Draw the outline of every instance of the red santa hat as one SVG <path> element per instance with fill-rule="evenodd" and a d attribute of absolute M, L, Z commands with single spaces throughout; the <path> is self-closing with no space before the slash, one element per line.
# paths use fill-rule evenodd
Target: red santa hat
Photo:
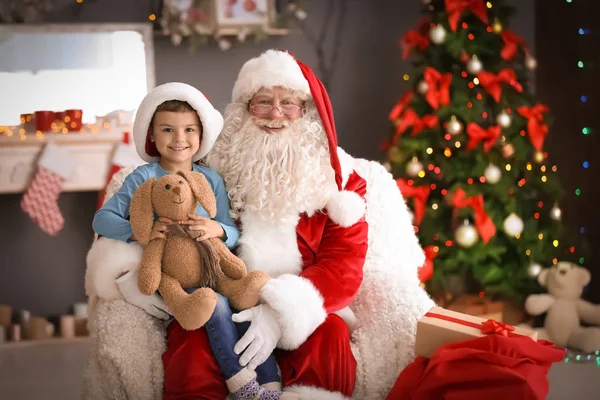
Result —
<path fill-rule="evenodd" d="M 327 138 L 330 156 L 330 163 L 335 172 L 335 180 L 339 191 L 331 197 L 326 206 L 329 215 L 333 221 L 345 227 L 353 225 L 363 217 L 365 212 L 365 202 L 357 193 L 343 190 L 345 181 L 338 153 L 338 143 L 332 107 L 326 89 L 310 67 L 294 58 L 288 51 L 268 50 L 261 55 L 246 62 L 241 69 L 233 89 L 232 96 L 233 102 L 246 102 L 262 88 L 268 88 L 279 86 L 303 93 L 314 103 L 318 111 Z"/>
<path fill-rule="evenodd" d="M 202 137 L 200 146 L 193 158 L 194 163 L 204 157 L 212 148 L 223 126 L 223 117 L 213 106 L 202 92 L 190 85 L 178 82 L 171 82 L 156 87 L 147 94 L 141 103 L 137 111 L 133 127 L 134 142 L 139 155 L 144 161 L 153 162 L 160 160 L 160 156 L 154 144 L 150 140 L 150 123 L 158 106 L 166 101 L 173 100 L 185 101 L 197 112 L 202 126 Z"/>

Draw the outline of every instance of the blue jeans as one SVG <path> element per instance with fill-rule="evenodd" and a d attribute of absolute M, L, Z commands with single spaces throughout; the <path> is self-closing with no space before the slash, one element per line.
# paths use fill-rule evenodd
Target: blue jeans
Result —
<path fill-rule="evenodd" d="M 250 322 L 238 323 L 234 323 L 232 319 L 233 312 L 230 306 L 227 298 L 217 292 L 218 302 L 212 315 L 205 325 L 209 340 L 212 352 L 220 368 L 226 379 L 231 378 L 243 369 L 239 362 L 240 356 L 235 354 L 234 347 L 237 342 L 244 334 L 250 325 Z M 276 361 L 272 353 L 265 362 L 256 368 L 257 378 L 258 383 L 262 385 L 267 383 L 276 382 L 280 382 L 280 378 Z"/>

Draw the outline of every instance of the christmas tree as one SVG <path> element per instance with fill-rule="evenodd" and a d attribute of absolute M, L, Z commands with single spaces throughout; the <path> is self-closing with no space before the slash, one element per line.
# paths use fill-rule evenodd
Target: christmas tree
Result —
<path fill-rule="evenodd" d="M 535 278 L 541 269 L 561 261 L 575 261 L 581 257 L 581 249 L 575 246 L 574 235 L 567 235 L 562 227 L 560 203 L 563 195 L 552 160 L 545 150 L 545 140 L 549 130 L 550 118 L 548 107 L 537 102 L 531 91 L 530 75 L 536 63 L 523 39 L 510 29 L 509 20 L 514 10 L 501 0 L 424 0 L 423 17 L 417 28 L 406 33 L 401 40 L 404 58 L 412 57 L 414 71 L 403 78 L 412 83 L 412 89 L 403 95 L 389 114 L 395 126 L 390 138 L 383 143 L 389 167 L 413 212 L 414 224 L 429 261 L 421 270 L 421 277 L 432 291 L 442 290 L 453 277 L 466 278 L 468 291 L 505 295 L 521 301 L 526 295 L 542 291 Z"/>

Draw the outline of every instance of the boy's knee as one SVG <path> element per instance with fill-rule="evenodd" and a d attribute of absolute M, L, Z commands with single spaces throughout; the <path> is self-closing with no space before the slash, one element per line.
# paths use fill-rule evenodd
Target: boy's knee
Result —
<path fill-rule="evenodd" d="M 216 293 L 218 300 L 213 313 L 213 318 L 217 317 L 220 318 L 227 318 L 231 319 L 232 313 L 229 303 L 228 299 L 224 296 L 219 293 Z"/>

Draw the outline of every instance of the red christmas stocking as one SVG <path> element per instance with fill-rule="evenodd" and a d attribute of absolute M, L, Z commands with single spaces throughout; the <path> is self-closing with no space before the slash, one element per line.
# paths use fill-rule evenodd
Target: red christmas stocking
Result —
<path fill-rule="evenodd" d="M 64 224 L 64 220 L 57 203 L 58 197 L 62 189 L 64 182 L 70 178 L 75 167 L 75 159 L 66 150 L 51 143 L 49 143 L 44 149 L 38 164 L 38 168 L 32 181 L 25 193 L 22 199 L 21 204 L 23 211 L 29 215 L 33 221 L 35 221 L 43 231 L 52 236 L 57 235 L 62 229 Z"/>

